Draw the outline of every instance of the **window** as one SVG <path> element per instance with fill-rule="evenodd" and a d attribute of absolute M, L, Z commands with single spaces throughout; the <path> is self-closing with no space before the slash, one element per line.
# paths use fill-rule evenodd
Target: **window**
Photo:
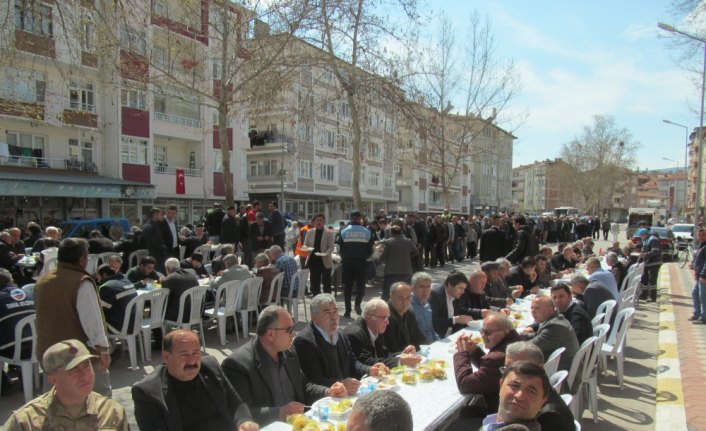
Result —
<path fill-rule="evenodd" d="M 380 158 L 381 153 L 380 151 L 380 147 L 377 143 L 369 142 L 367 147 L 368 149 L 368 157 L 371 158 Z"/>
<path fill-rule="evenodd" d="M 152 60 L 155 65 L 159 68 L 164 69 L 168 69 L 169 65 L 169 60 L 167 51 L 163 46 L 154 45 L 152 49 L 152 55 L 153 59 Z"/>
<path fill-rule="evenodd" d="M 384 188 L 392 188 L 392 175 L 388 173 L 385 173 L 384 178 L 384 185 L 383 183 Z"/>
<path fill-rule="evenodd" d="M 155 118 L 160 120 L 192 127 L 200 127 L 200 106 L 197 97 L 180 90 L 170 88 L 161 93 L 154 94 L 154 104 Z"/>
<path fill-rule="evenodd" d="M 257 161 L 250 161 L 249 168 L 249 176 L 253 177 L 258 176 L 257 171 Z"/>
<path fill-rule="evenodd" d="M 120 28 L 120 46 L 123 50 L 144 56 L 146 53 L 146 40 L 145 35 L 140 33 L 134 29 L 122 24 Z"/>
<path fill-rule="evenodd" d="M 333 165 L 323 164 L 321 165 L 320 166 L 320 179 L 324 181 L 328 181 L 331 182 L 335 181 L 335 166 Z"/>
<path fill-rule="evenodd" d="M 8 67 L 5 71 L 3 78 L 0 82 L 0 96 L 7 99 L 32 103 L 42 103 L 45 99 L 45 78 L 43 73 L 27 70 L 19 70 Z"/>
<path fill-rule="evenodd" d="M 438 190 L 429 190 L 429 203 L 432 205 L 440 206 L 441 204 L 442 196 L 442 192 Z"/>
<path fill-rule="evenodd" d="M 379 185 L 380 173 L 376 171 L 371 171 L 369 177 L 369 185 L 374 187 L 378 187 Z"/>
<path fill-rule="evenodd" d="M 44 151 L 45 140 L 45 136 L 22 133 L 7 131 L 6 134 L 7 144 L 11 146 L 15 146 L 32 150 L 39 150 Z"/>
<path fill-rule="evenodd" d="M 219 59 L 212 59 L 212 79 L 216 80 L 220 80 L 221 78 L 221 60 Z"/>
<path fill-rule="evenodd" d="M 335 149 L 335 133 L 333 132 L 325 130 L 321 132 L 320 139 L 320 146 L 323 147 L 327 147 L 331 149 Z"/>
<path fill-rule="evenodd" d="M 348 118 L 350 115 L 349 105 L 346 103 L 342 103 L 339 111 L 340 111 L 342 117 Z"/>
<path fill-rule="evenodd" d="M 82 16 L 80 24 L 80 34 L 79 34 L 82 50 L 86 52 L 93 52 L 95 49 L 95 28 L 92 19 L 88 16 Z"/>
<path fill-rule="evenodd" d="M 167 166 L 167 146 L 155 145 L 154 148 L 154 163 L 157 165 Z"/>
<path fill-rule="evenodd" d="M 85 162 L 89 163 L 93 161 L 93 143 L 89 141 L 80 141 L 76 139 L 69 139 L 68 143 L 69 147 L 69 159 L 74 161 Z"/>
<path fill-rule="evenodd" d="M 278 165 L 277 160 L 260 160 L 258 161 L 251 161 L 249 167 L 249 176 L 270 176 L 279 175 Z"/>
<path fill-rule="evenodd" d="M 52 7 L 35 0 L 14 0 L 14 14 L 15 28 L 42 36 L 48 37 L 52 37 L 53 33 L 52 24 Z"/>
<path fill-rule="evenodd" d="M 122 137 L 121 148 L 121 163 L 141 164 L 145 165 L 148 164 L 147 154 L 148 146 L 148 141 L 143 139 L 128 137 Z"/>
<path fill-rule="evenodd" d="M 313 163 L 310 161 L 304 160 L 300 160 L 299 163 L 299 175 L 298 173 L 299 178 L 313 179 Z"/>
<path fill-rule="evenodd" d="M 213 172 L 223 172 L 223 165 L 222 150 L 220 149 L 213 149 Z"/>
<path fill-rule="evenodd" d="M 69 86 L 69 109 L 91 112 L 95 111 L 93 87 L 92 84 L 81 83 L 74 81 L 70 81 Z"/>
<path fill-rule="evenodd" d="M 136 87 L 131 87 L 127 82 L 123 82 L 121 90 L 121 106 L 128 107 L 137 109 L 146 110 L 146 93 L 144 89 Z"/>

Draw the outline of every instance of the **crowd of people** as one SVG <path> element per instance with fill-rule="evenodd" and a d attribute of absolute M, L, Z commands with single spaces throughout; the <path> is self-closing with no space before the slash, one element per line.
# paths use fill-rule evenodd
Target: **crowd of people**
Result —
<path fill-rule="evenodd" d="M 10 415 L 6 429 L 41 429 L 36 424 L 51 424 L 82 430 L 90 423 L 118 429 L 127 429 L 124 408 L 111 400 L 110 364 L 112 348 L 107 335 L 118 332 L 127 316 L 127 303 L 157 282 L 170 291 L 165 318 L 176 320 L 181 293 L 198 284 L 198 278 L 214 277 L 213 290 L 226 281 L 263 277 L 260 303 L 266 302 L 275 275 L 284 273 L 282 296 L 305 286 L 289 285 L 298 268 L 310 269 L 311 320 L 298 335 L 290 311 L 278 305 L 264 306 L 257 319 L 255 335 L 220 364 L 202 354 L 201 339 L 190 331 L 178 330 L 156 336 L 164 364 L 131 388 L 137 423 L 142 430 L 219 429 L 250 431 L 301 412 L 320 397 L 356 395 L 363 376 L 383 374 L 396 365 L 416 366 L 422 359 L 420 347 L 449 336 L 475 320 L 483 322 L 484 351 L 470 336 L 458 336 L 453 363 L 460 393 L 483 395 L 462 410 L 451 429 L 495 429 L 496 424 L 516 423 L 531 429 L 573 430 L 573 417 L 549 383 L 542 366 L 556 348 L 565 347 L 559 369 L 568 370 L 581 342 L 592 335 L 591 321 L 603 301 L 617 298 L 629 264 L 635 264 L 634 246 L 615 243 L 606 252 L 607 270 L 594 249 L 595 232 L 612 230 L 609 220 L 546 217 L 534 220 L 520 214 L 465 218 L 445 213 L 424 219 L 413 213 L 390 219 L 382 212 L 372 219 L 355 210 L 337 232 L 326 227 L 326 216 L 317 213 L 305 226 L 288 225 L 276 202 L 270 202 L 266 214 L 257 201 L 239 208 L 216 204 L 202 223 L 178 227 L 175 207 L 151 209 L 147 223 L 128 232 L 91 232 L 89 239 L 67 238 L 59 242 L 60 232 L 54 227 L 27 226 L 25 243 L 32 243 L 32 252 L 56 248 L 57 267 L 40 275 L 40 268 L 30 273 L 16 264 L 25 255 L 21 229 L 15 228 L 0 233 L 0 356 L 10 356 L 15 345 L 14 324 L 27 315 L 36 313 L 36 352 L 51 390 Z M 361 397 L 349 419 L 349 430 L 411 430 L 411 414 L 403 399 L 387 391 Z M 645 227 L 637 232 L 646 268 L 643 278 L 644 294 L 654 300 L 656 279 L 662 255 L 654 236 Z M 536 295 L 532 301 L 533 325 L 516 329 L 508 315 L 516 300 L 538 293 L 540 288 L 550 289 L 550 295 Z M 434 284 L 428 269 L 477 258 L 481 268 L 467 274 L 451 270 L 442 283 Z M 363 302 L 367 282 L 376 265 L 384 265 L 381 297 Z M 333 265 L 341 266 L 345 309 L 341 316 L 331 291 Z M 92 273 L 87 272 L 89 255 L 114 252 Z M 203 256 L 198 247 L 221 244 L 218 257 Z M 140 248 L 149 252 L 131 268 L 126 257 Z M 518 409 L 515 397 L 527 397 L 527 386 L 533 389 L 524 409 Z M 21 341 L 23 359 L 31 355 L 31 340 Z M 358 317 L 341 329 L 340 318 L 351 318 L 354 310 Z M 36 284 L 28 290 L 17 287 L 36 278 Z M 588 276 L 575 273 L 578 265 L 585 266 Z M 554 253 L 549 243 L 558 243 Z"/>

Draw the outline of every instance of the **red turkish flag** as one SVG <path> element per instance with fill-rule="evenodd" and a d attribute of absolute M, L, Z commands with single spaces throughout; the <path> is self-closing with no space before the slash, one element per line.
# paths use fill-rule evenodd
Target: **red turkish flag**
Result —
<path fill-rule="evenodd" d="M 176 194 L 185 194 L 185 180 L 184 169 L 176 169 Z"/>

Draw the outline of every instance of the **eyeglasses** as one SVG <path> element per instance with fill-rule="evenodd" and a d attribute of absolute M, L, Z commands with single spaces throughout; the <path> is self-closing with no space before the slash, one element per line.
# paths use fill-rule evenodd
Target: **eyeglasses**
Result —
<path fill-rule="evenodd" d="M 501 331 L 504 329 L 494 329 L 492 330 L 488 329 L 484 329 L 479 332 L 483 335 L 488 336 L 495 332 Z"/>
<path fill-rule="evenodd" d="M 374 315 L 372 316 L 378 319 L 385 320 L 383 321 L 389 322 L 389 315 L 387 316 L 382 316 Z"/>
<path fill-rule="evenodd" d="M 294 325 L 293 325 L 286 328 L 271 328 L 272 330 L 277 331 L 285 331 L 290 335 L 293 333 L 295 328 Z"/>

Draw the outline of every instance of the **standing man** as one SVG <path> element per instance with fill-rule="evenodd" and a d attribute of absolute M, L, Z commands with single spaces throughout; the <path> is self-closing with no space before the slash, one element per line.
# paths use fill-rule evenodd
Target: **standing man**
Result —
<path fill-rule="evenodd" d="M 411 277 L 413 273 L 412 260 L 416 258 L 418 251 L 416 245 L 403 235 L 402 230 L 403 224 L 401 220 L 396 220 L 391 223 L 390 236 L 383 241 L 384 247 L 380 260 L 385 263 L 382 294 L 382 298 L 385 302 L 389 299 L 390 291 L 390 287 L 395 283 L 401 281 L 407 283 L 411 283 Z"/>
<path fill-rule="evenodd" d="M 202 357 L 199 339 L 195 332 L 184 330 L 175 330 L 166 335 L 163 340 L 162 357 L 163 363 L 141 381 L 132 387 L 132 396 L 135 407 L 135 418 L 141 430 L 153 430 L 176 431 L 193 429 L 259 431 L 259 426 L 252 421 L 250 411 L 224 374 L 214 357 Z"/>
<path fill-rule="evenodd" d="M 174 205 L 169 205 L 166 210 L 166 214 L 161 225 L 168 257 L 173 257 L 180 258 L 179 247 L 179 228 L 177 222 L 177 207 Z"/>
<path fill-rule="evenodd" d="M 152 208 L 150 211 L 150 218 L 143 228 L 142 238 L 149 253 L 155 260 L 155 267 L 158 272 L 164 273 L 164 263 L 167 258 L 168 249 L 164 241 L 164 237 L 162 229 L 162 225 L 164 218 L 162 210 L 158 208 Z"/>
<path fill-rule="evenodd" d="M 311 249 L 305 265 L 310 269 L 310 281 L 312 295 L 317 296 L 321 291 L 321 285 L 323 282 L 323 289 L 324 293 L 331 293 L 331 272 L 333 265 L 332 255 L 334 248 L 334 234 L 332 230 L 324 228 L 326 220 L 324 214 L 318 213 L 313 219 L 314 229 L 308 229 L 303 245 Z"/>
<path fill-rule="evenodd" d="M 285 250 L 286 223 L 284 217 L 280 211 L 278 207 L 278 203 L 275 201 L 271 201 L 268 205 L 268 209 L 270 212 L 270 223 L 272 224 L 273 240 L 273 245 L 277 245 L 283 250 Z"/>
<path fill-rule="evenodd" d="M 703 269 L 706 268 L 706 229 L 700 228 L 697 233 L 698 249 L 694 252 L 693 265 L 695 280 L 695 285 L 692 292 L 694 314 L 688 319 L 695 323 L 706 324 L 706 271 Z"/>
<path fill-rule="evenodd" d="M 13 413 L 2 428 L 9 431 L 22 430 L 30 431 L 37 430 L 111 430 L 128 431 L 129 427 L 124 408 L 119 404 L 111 399 L 93 392 L 95 379 L 91 361 L 97 358 L 79 340 L 69 339 L 50 346 L 42 356 L 42 366 L 52 387 L 50 391 L 31 401 Z"/>
<path fill-rule="evenodd" d="M 220 203 L 217 202 L 213 204 L 213 211 L 208 215 L 206 219 L 205 226 L 209 236 L 208 240 L 216 244 L 220 243 L 220 237 L 222 228 L 222 224 L 225 214 Z"/>
<path fill-rule="evenodd" d="M 657 291 L 657 281 L 658 275 L 662 262 L 662 252 L 659 237 L 654 233 L 650 233 L 648 229 L 642 228 L 637 231 L 637 235 L 642 239 L 642 248 L 640 258 L 645 264 L 644 270 L 640 280 L 641 289 L 639 299 L 646 300 L 648 295 L 652 301 L 656 301 Z"/>
<path fill-rule="evenodd" d="M 99 303 L 96 285 L 92 276 L 85 271 L 88 261 L 88 244 L 84 238 L 66 238 L 60 244 L 57 255 L 58 264 L 56 268 L 43 276 L 36 282 L 35 293 L 37 344 L 37 357 L 42 357 L 50 346 L 67 339 L 76 339 L 87 345 L 92 354 L 96 355 L 93 359 L 92 364 L 95 375 L 95 391 L 108 397 L 112 393 L 108 368 L 111 361 L 104 320 Z"/>
<path fill-rule="evenodd" d="M 362 215 L 359 210 L 355 210 L 350 213 L 350 224 L 341 230 L 338 243 L 342 260 L 343 271 L 342 275 L 344 287 L 345 310 L 344 317 L 350 318 L 351 314 L 351 303 L 353 284 L 356 284 L 357 292 L 355 303 L 355 310 L 358 315 L 362 315 L 361 304 L 365 294 L 365 276 L 367 269 L 367 259 L 372 255 L 373 239 L 370 230 L 362 226 Z"/>
<path fill-rule="evenodd" d="M 221 243 L 226 244 L 234 244 L 234 250 L 237 251 L 238 243 L 240 240 L 240 231 L 239 220 L 236 216 L 235 205 L 228 206 L 226 214 L 222 222 L 221 231 Z"/>
<path fill-rule="evenodd" d="M 418 255 L 414 261 L 413 267 L 415 271 L 421 271 L 424 266 L 424 256 L 423 258 L 424 251 L 427 241 L 428 230 L 425 222 L 417 217 L 417 214 L 413 213 L 408 213 L 406 216 L 407 225 L 413 229 L 417 240 L 416 246 L 418 251 Z"/>
<path fill-rule="evenodd" d="M 499 227 L 501 219 L 500 214 L 493 214 L 491 217 L 491 227 L 483 231 L 480 240 L 480 245 L 479 258 L 480 262 L 495 261 L 497 258 L 504 257 L 507 251 L 507 238 L 504 232 Z"/>
<path fill-rule="evenodd" d="M 531 227 L 527 223 L 526 218 L 522 215 L 516 215 L 513 219 L 513 227 L 516 232 L 517 237 L 513 249 L 507 254 L 506 259 L 510 261 L 513 264 L 517 264 L 525 257 L 533 257 L 539 253 L 539 249 L 537 240 Z"/>
<path fill-rule="evenodd" d="M 264 214 L 258 212 L 256 215 L 256 222 L 249 225 L 249 239 L 250 249 L 253 258 L 259 253 L 270 247 L 272 238 L 272 225 L 269 221 L 265 220 Z"/>

